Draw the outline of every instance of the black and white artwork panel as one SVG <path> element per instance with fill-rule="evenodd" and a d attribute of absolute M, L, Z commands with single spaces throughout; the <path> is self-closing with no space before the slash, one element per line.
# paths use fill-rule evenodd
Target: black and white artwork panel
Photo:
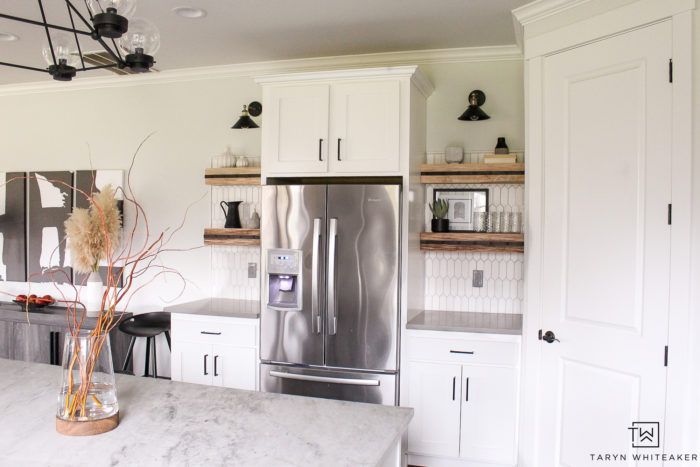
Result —
<path fill-rule="evenodd" d="M 29 179 L 29 189 L 27 243 L 27 265 L 28 279 L 33 282 L 46 282 L 67 283 L 72 279 L 72 269 L 69 264 L 66 247 L 64 222 L 71 213 L 73 197 L 72 189 L 73 183 L 73 174 L 69 171 L 47 171 L 45 172 L 31 172 Z"/>
<path fill-rule="evenodd" d="M 26 219 L 26 174 L 22 172 L 0 172 L 0 281 L 12 281 L 25 282 L 27 277 L 26 264 L 26 245 L 25 241 Z"/>

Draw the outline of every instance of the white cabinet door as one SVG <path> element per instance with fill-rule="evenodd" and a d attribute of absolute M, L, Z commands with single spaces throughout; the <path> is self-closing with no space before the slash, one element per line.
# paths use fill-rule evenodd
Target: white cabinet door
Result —
<path fill-rule="evenodd" d="M 265 89 L 264 99 L 267 116 L 265 116 L 262 146 L 263 169 L 268 173 L 280 174 L 297 173 L 323 173 L 327 171 L 328 155 L 328 140 L 329 88 L 327 84 L 314 85 L 274 86 Z"/>
<path fill-rule="evenodd" d="M 400 82 L 396 80 L 383 81 L 334 84 L 331 88 L 330 140 L 329 147 L 331 172 L 359 172 L 398 171 L 400 167 Z"/>
<path fill-rule="evenodd" d="M 207 344 L 184 342 L 179 342 L 173 346 L 174 354 L 173 379 L 185 382 L 210 385 L 212 383 L 213 367 L 213 357 L 212 346 Z"/>
<path fill-rule="evenodd" d="M 408 405 L 414 408 L 414 416 L 409 426 L 408 433 L 408 439 L 409 451 L 416 454 L 448 456 L 459 456 L 460 404 L 460 385 L 461 369 L 460 365 L 437 363 L 411 362 L 409 366 Z"/>
<path fill-rule="evenodd" d="M 213 348 L 213 384 L 217 386 L 251 390 L 256 390 L 257 372 L 257 352 L 255 348 L 247 348 L 237 347 L 230 345 L 215 345 Z"/>
<path fill-rule="evenodd" d="M 460 457 L 472 460 L 506 464 L 515 464 L 516 429 L 517 417 L 517 369 L 512 367 L 489 367 L 464 365 L 462 368 Z"/>

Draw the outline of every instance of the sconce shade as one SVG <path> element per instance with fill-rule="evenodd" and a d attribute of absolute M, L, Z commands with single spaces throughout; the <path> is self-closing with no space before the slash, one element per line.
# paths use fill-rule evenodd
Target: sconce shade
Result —
<path fill-rule="evenodd" d="M 249 116 L 248 107 L 250 107 L 250 113 L 255 116 L 259 116 L 262 110 L 262 105 L 255 101 L 251 102 L 249 106 L 243 105 L 242 115 L 238 120 L 231 128 L 234 129 L 245 129 L 260 128 Z"/>
<path fill-rule="evenodd" d="M 479 90 L 474 90 L 469 95 L 469 107 L 465 111 L 458 119 L 464 121 L 476 121 L 489 119 L 491 117 L 479 107 L 485 103 L 485 94 Z"/>

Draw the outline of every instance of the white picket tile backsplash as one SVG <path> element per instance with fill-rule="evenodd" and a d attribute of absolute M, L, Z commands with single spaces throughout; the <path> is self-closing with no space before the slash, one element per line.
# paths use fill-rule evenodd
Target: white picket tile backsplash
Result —
<path fill-rule="evenodd" d="M 212 296 L 217 297 L 250 300 L 260 300 L 260 247 L 222 246 L 211 246 L 212 282 Z M 243 201 L 239 210 L 243 227 L 245 227 L 254 207 L 261 216 L 260 203 L 260 186 L 213 186 L 211 192 L 211 228 L 223 228 L 225 221 L 225 215 L 220 205 L 221 201 Z M 248 279 L 248 263 L 255 263 L 257 272 L 255 279 Z"/>
<path fill-rule="evenodd" d="M 425 309 L 438 310 L 517 314 L 522 312 L 524 282 L 523 277 L 523 254 L 513 253 L 426 252 L 424 253 L 425 267 L 425 279 L 424 302 Z M 524 186 L 520 184 L 469 184 L 468 188 L 484 188 L 489 190 L 489 211 L 501 212 L 506 211 L 522 213 L 524 208 Z M 425 185 L 426 199 L 432 201 L 434 188 L 466 188 L 464 184 Z M 492 150 L 479 152 L 465 153 L 464 163 L 482 163 L 484 154 L 493 154 Z M 439 164 L 444 163 L 444 152 L 431 152 L 426 155 L 428 164 Z M 483 287 L 478 288 L 472 287 L 473 270 L 483 270 Z M 430 222 L 432 215 L 426 205 L 425 216 L 425 229 L 430 232 Z M 517 156 L 517 162 L 523 162 L 523 151 L 513 151 Z"/>
<path fill-rule="evenodd" d="M 515 314 L 521 313 L 523 297 L 523 254 L 508 253 L 429 252 L 424 252 L 425 270 L 425 309 Z M 259 247 L 212 246 L 212 296 L 239 299 L 260 300 L 260 267 L 261 253 Z M 242 201 L 241 216 L 244 228 L 253 206 L 262 217 L 260 207 L 260 186 L 233 186 L 229 187 L 213 186 L 211 200 L 211 227 L 219 228 L 224 226 L 225 217 L 220 205 L 221 201 Z M 470 188 L 489 188 L 489 211 L 512 211 L 523 212 L 524 200 L 524 187 L 520 184 L 471 184 Z M 465 153 L 465 163 L 480 163 L 489 151 Z M 426 185 L 426 200 L 432 200 L 434 188 L 460 188 L 466 185 L 450 184 L 446 185 Z M 483 288 L 472 288 L 472 274 L 475 269 L 484 271 Z M 428 163 L 444 163 L 444 153 L 433 153 L 427 155 Z M 248 263 L 255 263 L 257 267 L 257 278 L 248 279 Z M 426 206 L 425 225 L 429 231 L 431 215 Z M 519 162 L 523 161 L 523 152 L 516 152 Z"/>

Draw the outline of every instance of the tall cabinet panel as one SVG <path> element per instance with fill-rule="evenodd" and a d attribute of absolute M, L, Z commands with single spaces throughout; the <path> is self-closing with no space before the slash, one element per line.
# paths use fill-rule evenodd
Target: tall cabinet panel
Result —
<path fill-rule="evenodd" d="M 265 116 L 262 146 L 263 166 L 274 166 L 276 171 L 283 173 L 326 173 L 328 161 L 328 140 L 329 85 L 323 84 L 311 85 L 271 87 L 264 89 Z"/>
<path fill-rule="evenodd" d="M 375 171 L 398 171 L 400 146 L 399 135 L 400 95 L 400 84 L 397 80 L 338 84 L 331 87 L 330 142 L 330 170 L 336 172 L 354 172 L 367 170 L 369 164 Z"/>

